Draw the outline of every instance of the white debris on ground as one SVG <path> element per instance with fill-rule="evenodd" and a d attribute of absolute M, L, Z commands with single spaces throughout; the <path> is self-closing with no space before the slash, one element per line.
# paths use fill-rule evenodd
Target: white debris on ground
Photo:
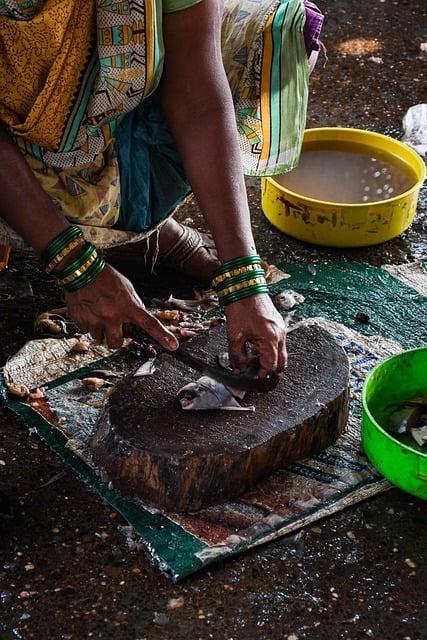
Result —
<path fill-rule="evenodd" d="M 292 290 L 284 290 L 275 297 L 274 302 L 275 306 L 279 309 L 288 311 L 292 309 L 296 306 L 303 303 L 305 301 L 305 297 L 301 294 Z"/>
<path fill-rule="evenodd" d="M 403 119 L 403 124 L 404 134 L 401 141 L 413 148 L 419 155 L 426 156 L 427 150 L 427 104 L 419 104 L 414 106 L 413 106 L 408 110 Z"/>

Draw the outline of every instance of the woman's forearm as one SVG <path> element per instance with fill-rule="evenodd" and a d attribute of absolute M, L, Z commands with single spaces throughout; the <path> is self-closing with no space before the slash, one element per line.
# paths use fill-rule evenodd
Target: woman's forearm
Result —
<path fill-rule="evenodd" d="M 41 254 L 50 241 L 65 229 L 69 224 L 65 218 L 56 210 L 50 199 L 38 183 L 27 164 L 19 148 L 0 127 L 0 215 L 29 245 L 33 247 L 37 254 Z"/>
<path fill-rule="evenodd" d="M 221 13 L 218 7 L 203 3 L 189 10 L 168 16 L 165 22 L 165 34 L 166 57 L 164 78 L 161 86 L 162 106 L 173 136 L 181 155 L 188 178 L 215 241 L 221 260 L 255 252 L 248 205 L 238 141 L 234 109 L 230 90 L 223 66 L 219 42 Z"/>
<path fill-rule="evenodd" d="M 230 109 L 223 104 L 216 107 L 212 101 L 212 107 L 205 111 L 173 109 L 172 114 L 167 112 L 169 124 L 182 157 L 186 172 L 194 193 L 215 240 L 220 259 L 225 260 L 240 255 L 255 253 L 255 246 L 251 228 L 247 197 L 237 140 L 234 111 L 230 115 Z"/>

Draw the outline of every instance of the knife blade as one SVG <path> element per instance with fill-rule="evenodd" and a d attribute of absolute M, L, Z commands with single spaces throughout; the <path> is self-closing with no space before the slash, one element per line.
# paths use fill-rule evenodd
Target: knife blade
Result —
<path fill-rule="evenodd" d="M 127 325 L 124 331 L 125 337 L 137 340 L 145 340 L 149 339 L 160 353 L 165 353 L 191 368 L 220 382 L 225 385 L 241 390 L 254 393 L 262 393 L 270 391 L 276 387 L 280 377 L 275 373 L 263 378 L 245 375 L 237 375 L 227 371 L 222 367 L 213 365 L 190 353 L 180 347 L 172 352 L 165 349 L 149 336 L 140 328 L 133 325 Z"/>

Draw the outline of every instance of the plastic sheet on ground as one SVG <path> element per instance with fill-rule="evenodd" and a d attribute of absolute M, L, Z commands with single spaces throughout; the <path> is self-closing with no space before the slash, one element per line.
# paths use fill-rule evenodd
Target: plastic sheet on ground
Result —
<path fill-rule="evenodd" d="M 304 526 L 388 489 L 390 485 L 369 465 L 361 450 L 360 436 L 361 390 L 367 374 L 382 359 L 402 349 L 427 344 L 427 299 L 426 295 L 427 275 L 422 265 L 409 269 L 399 266 L 389 270 L 351 262 L 317 264 L 315 273 L 305 265 L 281 265 L 291 277 L 272 286 L 272 296 L 289 287 L 305 296 L 305 302 L 298 307 L 298 314 L 329 329 L 348 355 L 351 367 L 351 413 L 347 431 L 332 447 L 312 458 L 284 467 L 236 500 L 187 515 L 154 512 L 143 505 L 125 500 L 98 476 L 90 461 L 87 444 L 107 394 L 105 389 L 89 394 L 81 381 L 82 373 L 101 366 L 126 370 L 126 364 L 117 356 L 104 358 L 101 353 L 83 354 L 88 358 L 78 363 L 86 369 L 70 368 L 69 343 L 55 345 L 51 339 L 46 347 L 43 367 L 34 355 L 41 344 L 30 344 L 6 365 L 6 377 L 21 376 L 33 387 L 47 383 L 46 399 L 38 408 L 10 398 L 3 387 L 0 391 L 5 404 L 21 416 L 28 426 L 35 429 L 54 451 L 69 464 L 88 486 L 126 518 L 133 530 L 132 539 L 139 538 L 141 545 L 176 581 L 212 563 L 297 530 Z M 365 323 L 357 319 L 362 312 L 368 319 Z"/>

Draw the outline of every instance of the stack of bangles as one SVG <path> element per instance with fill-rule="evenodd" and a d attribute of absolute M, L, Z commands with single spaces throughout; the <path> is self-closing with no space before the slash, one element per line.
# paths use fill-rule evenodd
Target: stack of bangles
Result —
<path fill-rule="evenodd" d="M 216 271 L 212 284 L 218 295 L 220 304 L 224 306 L 253 295 L 268 293 L 268 287 L 265 278 L 265 272 L 261 265 L 261 258 L 257 255 L 238 257 L 223 263 Z"/>
<path fill-rule="evenodd" d="M 92 282 L 96 277 L 105 268 L 105 261 L 102 255 L 99 254 L 97 249 L 93 244 L 84 241 L 84 237 L 80 228 L 76 226 L 70 226 L 53 240 L 46 248 L 41 256 L 42 261 L 48 274 L 53 274 L 56 279 L 57 284 L 63 288 L 68 292 L 74 292 Z M 65 258 L 75 249 L 81 245 L 82 249 L 82 253 L 61 271 L 53 273 L 60 263 Z"/>

